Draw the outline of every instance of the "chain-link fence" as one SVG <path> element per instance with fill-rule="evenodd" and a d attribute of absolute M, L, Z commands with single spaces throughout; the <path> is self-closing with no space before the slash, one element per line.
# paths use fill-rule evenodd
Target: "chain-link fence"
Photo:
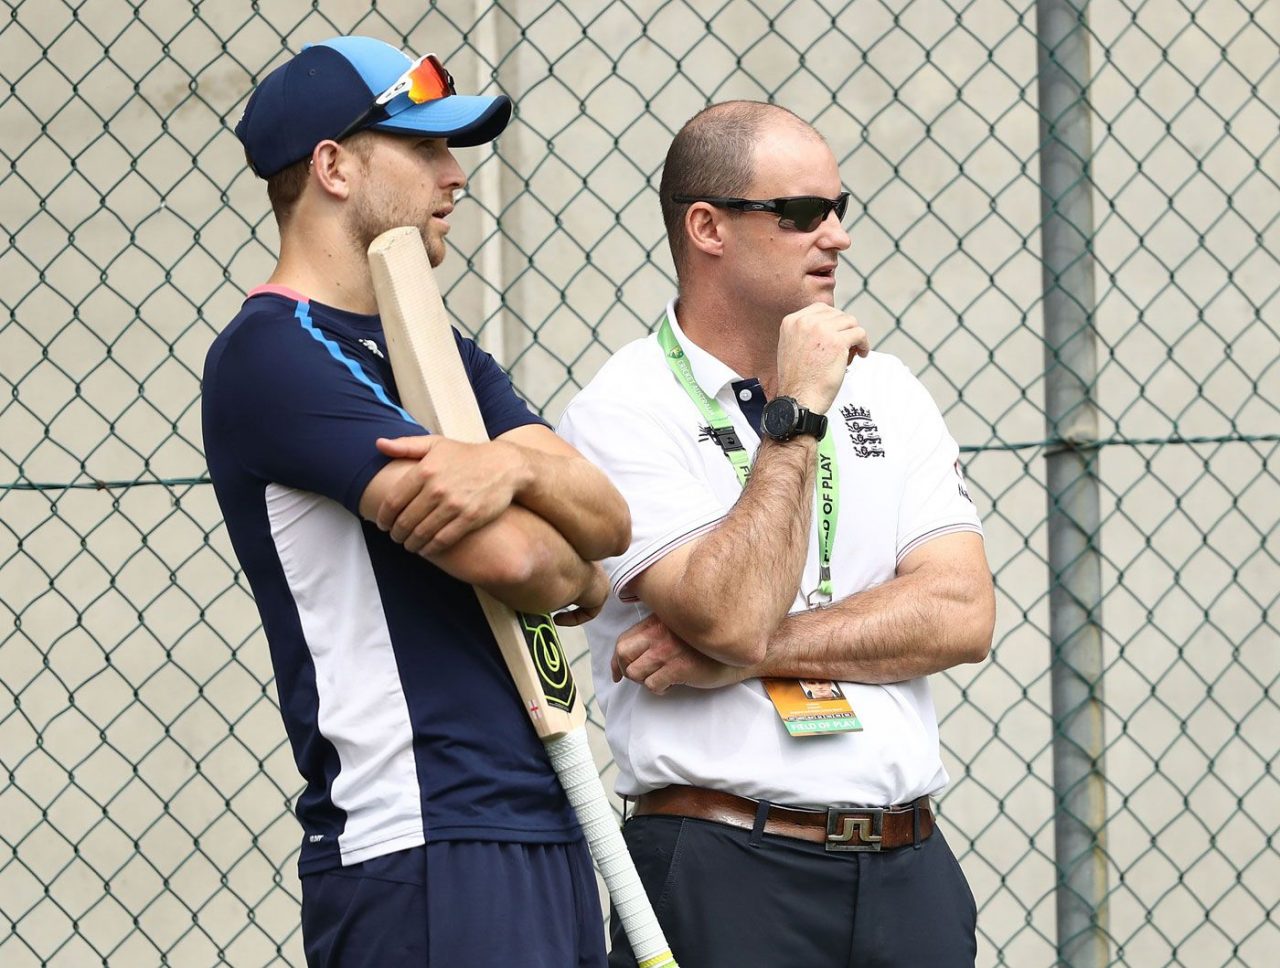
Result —
<path fill-rule="evenodd" d="M 472 194 L 458 206 L 444 278 L 453 315 L 511 368 L 520 390 L 552 419 L 612 350 L 647 331 L 674 285 L 655 193 L 662 157 L 677 126 L 711 99 L 772 98 L 814 122 L 832 143 L 853 198 L 838 297 L 930 386 L 962 445 L 999 592 L 998 642 L 988 663 L 936 678 L 950 786 L 941 811 L 979 902 L 980 965 L 1271 965 L 1280 939 L 1278 641 L 1277 290 L 1280 285 L 1280 7 L 1257 0 L 1100 0 L 1073 8 L 1066 0 L 634 1 L 180 3 L 175 0 L 10 0 L 0 35 L 0 214 L 7 237 L 0 268 L 0 686 L 0 965 L 301 965 L 293 796 L 300 786 L 283 735 L 257 616 L 218 515 L 200 449 L 198 376 L 207 344 L 269 270 L 276 241 L 264 195 L 231 132 L 252 83 L 303 42 L 355 31 L 444 56 L 464 89 L 512 93 L 519 114 L 496 146 L 463 152 Z"/>

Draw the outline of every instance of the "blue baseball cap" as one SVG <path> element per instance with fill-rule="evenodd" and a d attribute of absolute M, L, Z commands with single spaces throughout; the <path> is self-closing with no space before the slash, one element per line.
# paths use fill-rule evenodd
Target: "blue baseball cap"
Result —
<path fill-rule="evenodd" d="M 254 90 L 235 129 L 257 176 L 267 178 L 310 155 L 316 143 L 344 134 L 352 123 L 370 111 L 376 98 L 397 82 L 414 63 L 410 57 L 385 42 L 369 37 L 345 36 L 305 46 L 295 57 L 271 71 Z M 512 102 L 506 95 L 486 96 L 453 95 L 415 104 L 404 91 L 374 111 L 357 129 L 445 138 L 451 146 L 464 147 L 490 142 L 505 128 L 512 114 Z"/>

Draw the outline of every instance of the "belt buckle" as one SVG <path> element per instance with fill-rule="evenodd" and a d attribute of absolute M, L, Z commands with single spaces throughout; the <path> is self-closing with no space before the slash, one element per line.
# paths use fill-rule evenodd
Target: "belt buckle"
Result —
<path fill-rule="evenodd" d="M 830 852 L 879 852 L 882 848 L 883 822 L 885 810 L 880 808 L 845 809 L 837 808 L 828 808 L 825 849 Z"/>

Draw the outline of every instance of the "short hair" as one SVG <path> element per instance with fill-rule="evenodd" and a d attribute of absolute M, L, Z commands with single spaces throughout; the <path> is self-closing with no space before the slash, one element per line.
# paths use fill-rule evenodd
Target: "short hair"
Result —
<path fill-rule="evenodd" d="M 676 204 L 673 196 L 743 196 L 755 177 L 755 146 L 761 130 L 771 120 L 790 120 L 820 138 L 815 129 L 792 112 L 780 106 L 757 101 L 729 101 L 707 107 L 688 120 L 674 138 L 666 156 L 659 189 L 661 209 L 677 277 L 681 276 L 687 250 L 683 221 L 688 204 Z"/>
<path fill-rule="evenodd" d="M 285 167 L 267 179 L 267 194 L 278 226 L 283 227 L 290 216 L 308 180 L 311 161 L 309 157 Z"/>
<path fill-rule="evenodd" d="M 290 217 L 308 181 L 311 159 L 309 155 L 267 178 L 267 194 L 278 226 L 282 228 Z M 372 149 L 371 132 L 359 131 L 344 139 L 342 144 L 358 156 L 363 162 L 367 162 Z M 246 154 L 246 158 L 252 168 L 252 159 Z"/>

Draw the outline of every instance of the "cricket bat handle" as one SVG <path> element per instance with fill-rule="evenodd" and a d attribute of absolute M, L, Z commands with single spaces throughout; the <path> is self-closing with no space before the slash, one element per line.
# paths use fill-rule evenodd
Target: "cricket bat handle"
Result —
<path fill-rule="evenodd" d="M 570 802 L 576 811 L 594 861 L 606 884 L 615 912 L 620 919 L 637 960 L 638 968 L 678 968 L 629 854 L 613 811 L 609 805 L 589 748 L 585 729 L 578 728 L 546 744 L 548 755 Z"/>

